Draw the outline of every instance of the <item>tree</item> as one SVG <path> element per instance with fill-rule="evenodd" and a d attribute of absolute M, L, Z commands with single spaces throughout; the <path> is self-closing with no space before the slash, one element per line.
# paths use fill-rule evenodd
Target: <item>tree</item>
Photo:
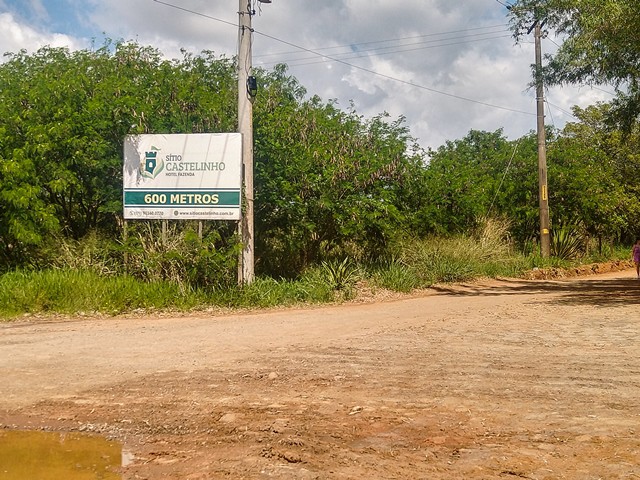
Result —
<path fill-rule="evenodd" d="M 139 133 L 214 132 L 235 130 L 234 62 L 224 58 L 216 58 L 208 51 L 197 57 L 185 54 L 182 61 L 168 61 L 155 49 L 127 43 L 108 44 L 95 51 L 70 51 L 66 49 L 45 47 L 30 56 L 25 51 L 7 55 L 8 61 L 0 66 L 0 219 L 0 252 L 6 263 L 21 263 L 28 259 L 35 260 L 47 239 L 57 235 L 79 238 L 96 229 L 101 229 L 114 236 L 122 206 L 122 150 L 125 135 Z"/>
<path fill-rule="evenodd" d="M 605 123 L 611 107 L 607 104 L 600 104 L 583 109 L 575 107 L 574 114 L 580 122 L 568 123 L 549 150 L 551 168 L 550 175 L 554 182 L 551 192 L 554 209 L 554 219 L 568 224 L 579 218 L 590 235 L 597 237 L 619 239 L 625 236 L 632 236 L 639 210 L 640 176 L 637 172 L 640 167 L 638 155 L 634 153 L 638 140 L 637 135 L 625 136 L 621 131 L 613 130 Z"/>
<path fill-rule="evenodd" d="M 390 241 L 406 228 L 410 212 L 406 210 L 402 195 L 409 179 L 419 175 L 423 168 L 420 152 L 412 149 L 416 146 L 401 118 L 390 122 L 386 113 L 367 120 L 353 112 L 343 112 L 332 102 L 324 103 L 317 96 L 305 101 L 305 91 L 294 78 L 287 75 L 285 65 L 280 65 L 270 74 L 263 73 L 265 88 L 258 97 L 256 108 L 256 208 L 258 265 L 261 271 L 278 272 L 282 275 L 291 275 L 320 260 L 346 256 L 374 258 L 385 251 Z"/>
<path fill-rule="evenodd" d="M 45 48 L 30 56 L 25 52 L 13 53 L 0 68 L 0 245 L 2 266 L 23 264 L 28 259 L 38 259 L 48 239 L 58 236 L 77 239 L 96 229 L 116 239 L 122 203 L 122 166 L 123 140 L 127 134 L 155 133 L 228 132 L 237 131 L 237 64 L 206 51 L 196 56 L 184 52 L 182 60 L 166 60 L 157 49 L 119 42 L 97 50 L 71 52 L 66 49 Z M 279 65 L 271 72 L 256 71 L 262 87 L 254 108 L 255 129 L 257 249 L 258 266 L 263 273 L 295 275 L 301 268 L 325 258 L 347 256 L 375 256 L 384 252 L 389 242 L 407 223 L 410 215 L 407 188 L 423 171 L 421 152 L 409 134 L 402 117 L 392 122 L 385 113 L 367 120 L 352 111 L 344 112 L 331 102 L 324 104 L 319 98 L 305 99 L 305 89 Z M 228 222 L 218 228 L 228 234 L 235 226 Z"/>
<path fill-rule="evenodd" d="M 577 84 L 611 84 L 619 90 L 612 117 L 629 132 L 640 114 L 640 2 L 632 0 L 517 0 L 510 9 L 512 28 L 517 39 L 521 38 L 534 22 L 540 21 L 556 31 L 564 40 L 555 55 L 547 55 L 548 63 L 542 71 L 547 85 Z"/>
<path fill-rule="evenodd" d="M 516 142 L 509 142 L 500 130 L 493 132 L 472 131 L 462 139 L 448 142 L 432 153 L 426 174 L 425 202 L 420 212 L 427 232 L 436 233 L 460 233 L 473 229 L 481 218 L 490 215 L 507 217 L 512 221 L 515 235 L 520 239 L 527 238 L 535 227 L 537 192 L 535 156 L 535 139 L 526 137 Z"/>

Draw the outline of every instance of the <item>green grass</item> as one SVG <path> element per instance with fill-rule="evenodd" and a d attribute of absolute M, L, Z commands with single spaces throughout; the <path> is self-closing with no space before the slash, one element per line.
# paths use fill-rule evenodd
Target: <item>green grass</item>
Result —
<path fill-rule="evenodd" d="M 404 293 L 408 293 L 415 289 L 420 287 L 420 282 L 409 268 L 407 268 L 398 258 L 394 258 L 377 266 L 373 269 L 371 277 L 374 285 L 391 290 Z"/>
<path fill-rule="evenodd" d="M 535 268 L 570 268 L 578 265 L 615 260 L 629 260 L 629 248 L 608 246 L 603 252 L 579 259 L 567 260 L 553 257 L 544 259 L 536 255 L 527 256 L 513 251 L 508 242 L 500 237 L 501 233 L 484 233 L 471 237 L 434 238 L 423 240 L 409 240 L 398 246 L 394 255 L 387 260 L 371 265 L 359 265 L 348 259 L 331 263 L 327 262 L 308 270 L 296 280 L 258 278 L 252 283 L 243 287 L 212 285 L 201 287 L 170 279 L 151 280 L 107 271 L 87 265 L 34 271 L 12 271 L 0 275 L 0 320 L 10 320 L 26 315 L 63 315 L 98 314 L 114 315 L 137 311 L 190 311 L 213 307 L 230 308 L 264 308 L 305 304 L 314 304 L 348 300 L 355 294 L 357 282 L 364 281 L 371 286 L 402 292 L 410 292 L 417 288 L 427 288 L 437 283 L 460 282 L 481 277 L 518 277 Z"/>
<path fill-rule="evenodd" d="M 13 319 L 23 315 L 72 314 L 102 314 L 113 315 L 140 310 L 154 311 L 163 310 L 187 311 L 215 306 L 233 308 L 262 308 L 309 303 L 321 303 L 334 301 L 336 297 L 332 288 L 321 275 L 309 274 L 296 281 L 258 278 L 248 286 L 213 290 L 185 290 L 183 285 L 166 281 L 149 282 L 128 276 L 103 276 L 93 271 L 52 269 L 41 271 L 13 271 L 0 276 L 0 319 Z"/>
<path fill-rule="evenodd" d="M 166 309 L 170 308 L 187 309 L 204 302 L 204 298 L 196 293 L 184 294 L 178 285 L 167 282 L 143 282 L 127 276 L 105 277 L 94 272 L 81 270 L 52 270 L 39 271 L 13 271 L 0 276 L 0 316 L 5 317 L 13 317 L 26 314 L 36 314 L 59 313 L 65 314 L 94 313 L 117 314 L 142 309 Z"/>
<path fill-rule="evenodd" d="M 381 286 L 402 291 L 409 291 L 413 288 L 425 288 L 437 283 L 461 282 L 479 277 L 518 277 L 530 268 L 526 257 L 512 251 L 507 242 L 495 237 L 503 232 L 483 233 L 474 237 L 458 236 L 447 238 L 438 237 L 421 240 L 409 240 L 398 246 L 396 257 L 385 268 L 379 269 L 376 275 Z"/>
<path fill-rule="evenodd" d="M 234 308 L 266 308 L 280 306 L 288 306 L 306 303 L 325 303 L 333 300 L 333 293 L 330 287 L 318 279 L 304 277 L 297 281 L 283 279 L 279 280 L 268 278 L 257 278 L 250 284 L 242 287 L 230 288 L 210 293 L 207 297 L 208 303 L 212 305 Z"/>

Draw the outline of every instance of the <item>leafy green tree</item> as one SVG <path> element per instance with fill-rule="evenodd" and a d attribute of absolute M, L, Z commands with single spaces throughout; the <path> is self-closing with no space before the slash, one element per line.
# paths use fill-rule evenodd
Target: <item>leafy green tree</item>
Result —
<path fill-rule="evenodd" d="M 113 238 L 117 236 L 121 208 L 123 138 L 128 134 L 236 131 L 237 115 L 237 67 L 233 61 L 207 51 L 195 56 L 184 52 L 182 60 L 167 60 L 156 49 L 128 43 L 108 44 L 98 50 L 70 52 L 66 49 L 44 48 L 31 56 L 24 52 L 8 55 L 8 61 L 0 66 L 0 162 L 0 243 L 4 264 L 19 264 L 45 251 L 44 244 L 56 235 L 78 239 L 97 228 Z M 391 122 L 385 114 L 367 120 L 352 111 L 344 112 L 331 102 L 325 104 L 317 97 L 307 100 L 304 88 L 280 66 L 269 72 L 258 72 L 263 88 L 254 105 L 255 135 L 258 265 L 263 272 L 293 275 L 302 268 L 323 258 L 379 255 L 408 222 L 411 214 L 408 189 L 423 172 L 422 155 L 401 118 Z M 217 228 L 232 238 L 234 225 L 228 222 Z"/>
<path fill-rule="evenodd" d="M 323 103 L 317 96 L 304 101 L 304 90 L 293 77 L 288 76 L 283 65 L 264 77 L 266 88 L 261 94 L 256 110 L 256 213 L 259 260 L 261 270 L 290 275 L 320 260 L 350 256 L 358 258 L 378 256 L 384 252 L 389 242 L 407 226 L 408 212 L 401 193 L 408 179 L 419 174 L 423 167 L 421 158 L 402 118 L 390 122 L 385 114 L 366 120 L 354 112 L 340 111 L 333 102 Z"/>
<path fill-rule="evenodd" d="M 528 136 L 516 142 L 510 142 L 503 135 L 502 130 L 486 132 L 472 130 L 464 139 L 448 142 L 432 153 L 426 174 L 426 200 L 420 213 L 426 232 L 440 234 L 467 232 L 476 227 L 479 220 L 487 216 L 502 216 L 511 219 L 516 237 L 525 238 L 531 235 L 537 210 L 537 193 L 535 153 L 535 140 Z"/>
<path fill-rule="evenodd" d="M 185 54 L 183 60 L 168 61 L 155 49 L 134 44 L 107 44 L 99 50 L 70 52 L 66 49 L 45 47 L 32 55 L 22 52 L 7 55 L 7 61 L 0 66 L 0 247 L 5 262 L 14 263 L 37 258 L 36 251 L 55 234 L 79 238 L 94 229 L 102 229 L 113 234 L 122 208 L 122 149 L 125 135 L 135 133 L 212 132 L 235 130 L 235 69 L 233 61 L 205 52 L 196 57 Z"/>
<path fill-rule="evenodd" d="M 640 3 L 635 0 L 517 0 L 511 8 L 511 21 L 516 38 L 520 39 L 535 21 L 545 22 L 545 28 L 554 30 L 563 41 L 554 55 L 548 55 L 542 74 L 547 85 L 580 84 L 611 84 L 617 89 L 617 98 L 609 104 L 601 104 L 584 110 L 575 109 L 580 121 L 567 126 L 556 143 L 550 146 L 550 186 L 552 215 L 557 221 L 569 222 L 568 217 L 580 218 L 591 235 L 610 237 L 630 236 L 635 228 L 633 218 L 637 218 L 638 191 L 638 119 L 640 112 Z"/>
<path fill-rule="evenodd" d="M 549 148 L 550 170 L 550 177 L 553 181 L 550 202 L 554 207 L 554 218 L 560 222 L 570 223 L 578 218 L 590 235 L 600 238 L 611 238 L 618 239 L 631 234 L 638 212 L 638 183 L 640 179 L 637 171 L 640 166 L 638 155 L 634 154 L 632 144 L 638 140 L 635 135 L 631 137 L 609 127 L 606 120 L 611 107 L 605 103 L 583 109 L 574 107 L 574 114 L 580 121 L 567 124 L 559 137 Z"/>
<path fill-rule="evenodd" d="M 547 27 L 555 30 L 564 41 L 554 55 L 547 56 L 549 64 L 544 67 L 543 75 L 547 84 L 611 84 L 619 89 L 618 98 L 615 103 L 614 118 L 629 131 L 640 114 L 640 30 L 640 2 L 632 0 L 517 0 L 510 9 L 512 25 L 516 38 L 520 39 L 535 21 L 544 21 Z"/>

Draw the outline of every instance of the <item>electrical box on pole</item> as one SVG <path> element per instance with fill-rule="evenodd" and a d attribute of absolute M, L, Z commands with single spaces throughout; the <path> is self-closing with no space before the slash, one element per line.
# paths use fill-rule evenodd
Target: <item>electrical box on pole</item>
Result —
<path fill-rule="evenodd" d="M 238 130 L 242 137 L 242 153 L 244 206 L 239 225 L 239 230 L 242 246 L 238 267 L 238 283 L 242 285 L 252 283 L 254 279 L 254 267 L 255 259 L 254 248 L 255 244 L 254 221 L 254 164 L 253 119 L 253 100 L 257 92 L 257 83 L 256 78 L 252 76 L 252 17 L 255 13 L 252 6 L 256 3 L 249 0 L 239 0 L 238 12 L 239 16 L 238 45 Z M 259 3 L 271 3 L 271 0 L 258 0 Z"/>

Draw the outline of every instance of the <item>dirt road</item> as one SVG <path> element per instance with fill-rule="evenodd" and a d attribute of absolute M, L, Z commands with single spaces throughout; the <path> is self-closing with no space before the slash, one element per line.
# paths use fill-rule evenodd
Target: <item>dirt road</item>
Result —
<path fill-rule="evenodd" d="M 171 318 L 123 318 L 0 324 L 0 427 L 7 429 L 30 428 L 95 432 L 121 441 L 134 456 L 134 462 L 122 469 L 123 479 L 520 479 L 640 479 L 640 283 L 631 271 L 560 281 L 505 281 L 437 289 L 423 295 L 386 302 L 244 314 Z"/>

